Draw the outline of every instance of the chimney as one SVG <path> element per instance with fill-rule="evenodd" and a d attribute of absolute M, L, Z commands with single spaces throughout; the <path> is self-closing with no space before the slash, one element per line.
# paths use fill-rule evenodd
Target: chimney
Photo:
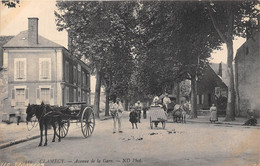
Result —
<path fill-rule="evenodd" d="M 28 18 L 28 44 L 31 45 L 37 45 L 38 43 L 38 18 Z"/>
<path fill-rule="evenodd" d="M 219 63 L 219 68 L 218 75 L 222 77 L 222 62 Z"/>

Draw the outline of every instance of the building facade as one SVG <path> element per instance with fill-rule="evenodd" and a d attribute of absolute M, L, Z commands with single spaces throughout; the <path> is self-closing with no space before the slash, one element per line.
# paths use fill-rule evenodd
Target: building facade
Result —
<path fill-rule="evenodd" d="M 6 87 L 8 92 L 3 102 L 3 113 L 2 120 L 11 120 L 17 110 L 22 113 L 22 120 L 24 120 L 25 111 L 28 104 L 39 104 L 43 102 L 47 104 L 61 106 L 69 102 L 83 102 L 90 103 L 90 75 L 88 66 L 78 58 L 70 54 L 68 50 L 62 46 L 51 41 L 39 35 L 38 34 L 38 18 L 28 18 L 28 30 L 20 32 L 17 36 L 13 37 L 10 41 L 3 46 L 3 67 L 7 76 L 7 83 Z"/>
<path fill-rule="evenodd" d="M 224 103 L 221 102 L 225 102 L 224 100 L 227 99 L 227 87 L 226 85 L 220 76 L 212 69 L 210 65 L 208 65 L 203 71 L 203 75 L 201 79 L 197 82 L 197 108 L 200 109 L 209 109 L 212 104 L 213 104 L 217 105 L 219 113 L 220 112 L 225 112 L 226 110 Z M 224 101 L 220 101 L 220 100 L 222 100 Z"/>
<path fill-rule="evenodd" d="M 253 110 L 256 116 L 260 117 L 260 48 L 260 33 L 259 18 L 258 20 L 258 29 L 253 32 L 253 36 L 247 39 L 247 40 L 237 51 L 235 59 L 235 79 L 236 101 L 236 115 L 241 116 L 247 116 L 249 110 Z"/>

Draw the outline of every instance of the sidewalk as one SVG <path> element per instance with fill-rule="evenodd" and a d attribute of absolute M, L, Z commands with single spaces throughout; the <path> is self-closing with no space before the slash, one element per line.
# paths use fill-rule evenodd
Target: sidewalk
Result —
<path fill-rule="evenodd" d="M 235 125 L 241 125 L 241 126 L 246 122 L 247 118 L 241 117 L 236 117 L 234 121 L 228 121 L 230 122 L 225 121 L 225 117 L 218 117 L 218 121 L 215 123 L 218 124 Z M 209 119 L 211 118 L 208 116 L 198 116 L 198 118 L 194 119 L 186 119 L 187 122 L 196 123 L 210 123 Z M 260 126 L 260 118 L 257 118 L 257 126 Z"/>
<path fill-rule="evenodd" d="M 38 126 L 34 128 L 30 131 L 28 131 L 27 126 L 25 122 L 21 122 L 18 126 L 16 123 L 7 124 L 3 122 L 1 122 L 0 125 L 0 149 L 2 149 L 9 146 L 23 142 L 33 139 L 38 138 L 40 133 L 39 128 Z"/>
<path fill-rule="evenodd" d="M 2 149 L 19 143 L 27 141 L 33 139 L 39 138 L 40 136 L 40 132 L 39 127 L 38 125 L 31 130 L 29 132 L 27 128 L 26 122 L 22 122 L 18 125 L 15 123 L 8 124 L 4 122 L 0 122 L 0 149 Z M 105 116 L 103 111 L 100 114 L 100 121 L 110 119 L 113 117 L 109 116 Z M 51 135 L 53 134 L 52 130 L 53 129 L 49 130 L 48 135 L 51 134 Z"/>

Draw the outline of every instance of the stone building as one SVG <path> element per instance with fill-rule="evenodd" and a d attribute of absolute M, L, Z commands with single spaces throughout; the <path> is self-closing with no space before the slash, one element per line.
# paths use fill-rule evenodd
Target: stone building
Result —
<path fill-rule="evenodd" d="M 90 103 L 90 80 L 89 67 L 82 61 L 78 58 L 72 55 L 66 48 L 43 37 L 38 34 L 38 18 L 28 18 L 28 30 L 20 32 L 19 34 L 15 36 L 3 46 L 3 68 L 5 72 L 7 84 L 2 86 L 7 89 L 6 97 L 3 101 L 3 113 L 2 120 L 10 121 L 14 120 L 15 112 L 20 111 L 22 116 L 23 121 L 25 118 L 25 111 L 28 103 L 35 104 L 40 104 L 42 101 L 47 104 L 62 106 L 69 102 L 83 102 Z"/>
<path fill-rule="evenodd" d="M 260 117 L 260 48 L 260 31 L 259 18 L 258 21 L 258 29 L 254 31 L 252 37 L 248 38 L 246 42 L 238 49 L 235 59 L 235 79 L 236 101 L 236 116 L 247 116 L 247 112 L 250 110 L 254 111 L 256 116 Z"/>

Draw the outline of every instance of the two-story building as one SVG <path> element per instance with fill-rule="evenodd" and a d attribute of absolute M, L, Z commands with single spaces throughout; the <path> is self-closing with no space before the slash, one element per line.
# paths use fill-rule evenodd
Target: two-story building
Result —
<path fill-rule="evenodd" d="M 253 110 L 255 115 L 256 116 L 260 117 L 260 22 L 260 14 L 258 17 L 258 27 L 253 33 L 252 37 L 248 38 L 246 42 L 238 49 L 235 59 L 235 78 L 236 100 L 236 116 L 247 116 L 247 112 L 250 110 Z"/>
<path fill-rule="evenodd" d="M 24 120 L 26 106 L 30 103 L 33 104 L 39 104 L 43 101 L 44 103 L 59 106 L 64 105 L 68 102 L 83 102 L 90 103 L 90 78 L 89 67 L 82 61 L 78 58 L 72 55 L 66 48 L 43 37 L 38 34 L 38 18 L 28 18 L 28 30 L 20 32 L 19 34 L 15 36 L 7 43 L 3 47 L 3 67 L 6 71 L 7 77 L 7 85 L 8 93 L 7 97 L 3 102 L 3 108 L 4 114 L 2 118 L 4 120 L 10 120 L 18 109 L 22 114 L 22 120 Z"/>

